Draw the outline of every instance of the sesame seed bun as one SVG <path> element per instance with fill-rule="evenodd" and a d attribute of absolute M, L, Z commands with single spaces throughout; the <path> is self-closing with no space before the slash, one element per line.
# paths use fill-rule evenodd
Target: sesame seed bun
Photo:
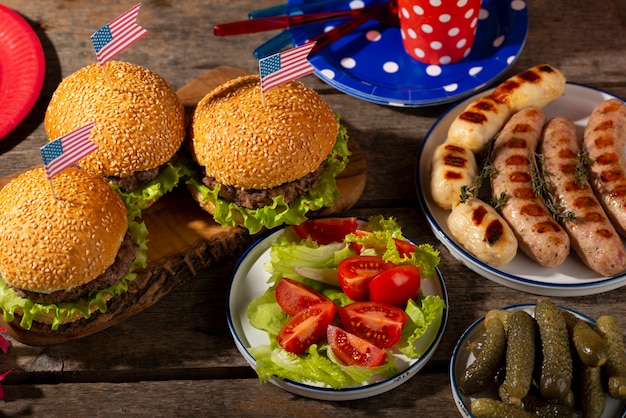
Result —
<path fill-rule="evenodd" d="M 54 196 L 43 168 L 37 168 L 24 173 L 0 190 L 0 276 L 10 285 L 33 292 L 48 293 L 60 290 L 67 290 L 91 281 L 104 272 L 114 262 L 127 229 L 127 211 L 124 202 L 101 177 L 77 168 L 68 168 L 52 178 Z"/>
<path fill-rule="evenodd" d="M 85 125 L 96 121 L 89 140 L 99 145 L 98 149 L 80 161 L 79 165 L 87 171 L 104 176 L 128 177 L 135 172 L 154 169 L 168 162 L 179 149 L 185 136 L 185 110 L 178 97 L 166 81 L 154 72 L 134 64 L 111 60 L 102 67 L 95 63 L 80 69 L 62 80 L 53 94 L 45 115 L 45 129 L 49 138 L 53 140 Z"/>
<path fill-rule="evenodd" d="M 234 79 L 213 90 L 199 102 L 193 116 L 191 124 L 192 151 L 198 164 L 204 167 L 207 175 L 215 178 L 219 183 L 245 189 L 267 189 L 298 179 L 317 169 L 328 157 L 336 141 L 339 125 L 331 108 L 316 92 L 299 82 L 292 82 L 274 87 L 265 92 L 265 105 L 262 96 L 258 74 Z"/>

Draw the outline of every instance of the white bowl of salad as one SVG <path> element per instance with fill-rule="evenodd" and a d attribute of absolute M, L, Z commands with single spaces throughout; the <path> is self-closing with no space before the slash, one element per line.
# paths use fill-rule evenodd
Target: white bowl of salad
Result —
<path fill-rule="evenodd" d="M 238 261 L 229 292 L 228 324 L 238 349 L 258 375 L 261 382 L 270 382 L 292 393 L 310 398 L 335 401 L 360 399 L 381 394 L 400 385 L 419 371 L 433 355 L 443 335 L 448 316 L 448 295 L 438 268 L 439 254 L 430 244 L 417 244 L 405 237 L 395 219 L 376 216 L 366 221 L 351 217 L 314 219 L 297 226 L 286 226 L 257 241 Z"/>

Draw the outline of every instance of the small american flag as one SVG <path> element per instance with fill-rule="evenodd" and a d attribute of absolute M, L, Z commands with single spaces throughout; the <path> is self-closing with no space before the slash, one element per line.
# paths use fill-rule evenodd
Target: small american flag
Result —
<path fill-rule="evenodd" d="M 312 41 L 291 49 L 260 59 L 259 64 L 262 92 L 276 86 L 296 79 L 312 73 L 315 71 L 314 67 L 308 62 L 307 57 L 314 46 L 316 42 Z"/>
<path fill-rule="evenodd" d="M 75 164 L 84 157 L 97 149 L 98 145 L 89 140 L 90 132 L 96 123 L 90 123 L 64 136 L 58 138 L 52 141 L 40 148 L 47 178 L 50 179 L 57 174 L 66 168 Z"/>
<path fill-rule="evenodd" d="M 141 3 L 138 4 L 108 24 L 99 29 L 90 37 L 93 44 L 99 64 L 102 65 L 127 48 L 133 43 L 148 33 L 147 30 L 136 23 L 137 17 Z"/>

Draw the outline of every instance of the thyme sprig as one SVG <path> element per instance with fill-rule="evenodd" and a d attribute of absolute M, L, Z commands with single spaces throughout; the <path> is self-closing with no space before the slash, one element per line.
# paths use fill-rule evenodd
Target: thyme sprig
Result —
<path fill-rule="evenodd" d="M 493 166 L 491 157 L 492 153 L 493 145 L 499 133 L 487 144 L 485 151 L 484 149 L 481 153 L 480 163 L 481 170 L 474 178 L 473 184 L 469 186 L 462 186 L 460 199 L 461 203 L 465 203 L 469 198 L 478 196 L 486 181 L 488 181 L 495 171 L 495 167 Z M 499 199 L 490 199 L 490 205 L 496 209 L 504 203 L 506 197 L 503 192 Z"/>
<path fill-rule="evenodd" d="M 551 191 L 545 179 L 552 175 L 548 170 L 541 170 L 541 174 L 539 174 L 539 166 L 543 167 L 543 154 L 536 154 L 535 159 L 536 164 L 531 164 L 531 186 L 534 194 L 538 197 L 542 198 L 546 204 L 552 215 L 557 220 L 561 220 L 571 222 L 575 220 L 575 213 L 571 211 L 566 211 L 557 200 Z"/>
<path fill-rule="evenodd" d="M 585 186 L 585 184 L 588 180 L 589 176 L 587 168 L 591 162 L 587 152 L 580 149 L 576 157 L 576 165 L 575 176 L 577 182 L 581 188 Z"/>

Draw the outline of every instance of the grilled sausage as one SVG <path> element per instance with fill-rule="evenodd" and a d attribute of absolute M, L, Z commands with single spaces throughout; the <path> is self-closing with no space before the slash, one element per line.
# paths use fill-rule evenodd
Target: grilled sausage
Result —
<path fill-rule="evenodd" d="M 541 108 L 560 97 L 564 92 L 566 79 L 558 69 L 546 64 L 541 64 L 513 76 L 499 85 L 490 95 L 476 99 L 468 105 L 464 111 L 455 118 L 449 127 L 447 141 L 468 147 L 476 153 L 482 151 L 486 145 L 491 141 L 502 128 L 511 115 L 525 107 L 531 106 Z"/>
<path fill-rule="evenodd" d="M 542 108 L 564 94 L 566 80 L 564 75 L 556 68 L 546 64 L 541 64 L 520 73 L 508 79 L 502 83 L 495 89 L 491 95 L 496 102 L 506 104 L 511 112 L 515 113 L 526 107 L 533 106 L 533 107 Z"/>
<path fill-rule="evenodd" d="M 507 123 L 495 141 L 492 153 L 492 162 L 494 169 L 491 176 L 492 195 L 497 199 L 506 196 L 500 210 L 504 218 L 509 224 L 517 237 L 519 246 L 526 255 L 543 266 L 555 267 L 563 263 L 569 254 L 570 242 L 568 235 L 552 217 L 542 198 L 535 195 L 532 185 L 533 172 L 531 166 L 546 116 L 541 109 L 530 107 L 515 113 Z"/>
<path fill-rule="evenodd" d="M 580 147 L 573 122 L 566 118 L 558 117 L 549 121 L 544 128 L 539 150 L 542 155 L 544 179 L 560 215 L 561 223 L 570 236 L 571 246 L 585 264 L 595 271 L 605 276 L 612 276 L 626 269 L 626 250 L 620 237 L 599 202 L 589 184 L 580 158 Z"/>
<path fill-rule="evenodd" d="M 517 255 L 518 241 L 510 227 L 494 208 L 477 198 L 472 197 L 465 202 L 454 207 L 447 219 L 447 224 L 453 238 L 478 259 L 492 266 L 501 266 L 507 264 Z"/>
<path fill-rule="evenodd" d="M 615 99 L 609 99 L 596 106 L 589 118 L 587 125 L 584 131 L 582 145 L 590 160 L 589 168 L 590 182 L 593 189 L 619 233 L 626 238 L 626 154 L 626 110 L 626 106 L 622 101 Z"/>
<path fill-rule="evenodd" d="M 499 103 L 489 96 L 485 96 L 477 99 L 470 103 L 452 122 L 448 131 L 447 141 L 451 143 L 469 148 L 475 153 L 481 152 L 485 147 L 487 143 L 493 139 L 511 115 L 509 108 L 506 103 Z"/>
<path fill-rule="evenodd" d="M 447 210 L 451 209 L 459 203 L 461 198 L 461 190 L 463 186 L 468 186 L 472 185 L 477 174 L 477 166 L 475 157 L 472 151 L 465 147 L 444 142 L 436 148 L 433 157 L 431 171 L 431 195 L 436 204 L 442 208 Z"/>

